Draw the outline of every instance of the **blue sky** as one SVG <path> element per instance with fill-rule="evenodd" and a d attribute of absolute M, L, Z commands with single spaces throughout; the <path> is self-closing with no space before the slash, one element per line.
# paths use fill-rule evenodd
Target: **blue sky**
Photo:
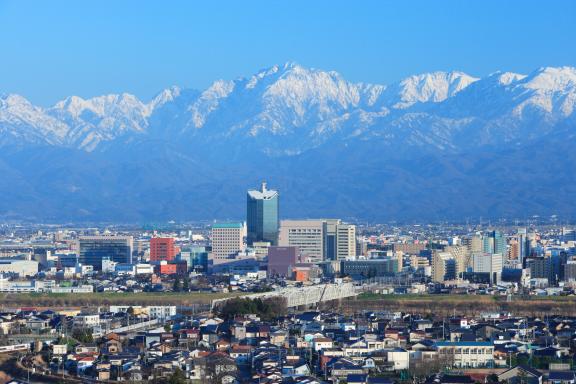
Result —
<path fill-rule="evenodd" d="M 494 0 L 472 1 L 271 1 L 106 1 L 0 1 L 0 93 L 18 93 L 41 105 L 49 105 L 70 94 L 86 97 L 115 92 L 130 92 L 145 100 L 172 84 L 201 89 L 220 78 L 229 79 L 250 75 L 259 69 L 288 61 L 295 61 L 305 66 L 339 71 L 348 80 L 387 84 L 411 74 L 439 70 L 461 70 L 473 75 L 482 76 L 500 69 L 526 73 L 541 66 L 576 65 L 576 1 L 514 1 Z"/>

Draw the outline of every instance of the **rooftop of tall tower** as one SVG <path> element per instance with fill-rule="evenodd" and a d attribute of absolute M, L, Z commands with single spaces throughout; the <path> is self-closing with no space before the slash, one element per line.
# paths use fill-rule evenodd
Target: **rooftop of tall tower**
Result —
<path fill-rule="evenodd" d="M 262 181 L 261 190 L 248 190 L 248 196 L 253 199 L 262 199 L 266 200 L 271 199 L 277 196 L 278 196 L 278 191 L 274 190 L 271 190 L 267 189 L 267 183 Z"/>

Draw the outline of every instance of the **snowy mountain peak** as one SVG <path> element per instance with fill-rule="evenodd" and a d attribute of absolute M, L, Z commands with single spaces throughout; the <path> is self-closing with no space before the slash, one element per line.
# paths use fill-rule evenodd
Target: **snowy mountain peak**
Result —
<path fill-rule="evenodd" d="M 389 88 L 389 92 L 394 92 L 399 99 L 392 107 L 400 109 L 409 107 L 417 103 L 435 102 L 436 103 L 441 102 L 461 91 L 479 79 L 460 72 L 454 71 L 452 72 L 437 72 L 427 73 L 411 76 L 394 85 Z"/>
<path fill-rule="evenodd" d="M 172 86 L 166 89 L 165 89 L 156 95 L 148 104 L 148 110 L 151 111 L 160 106 L 172 101 L 181 95 L 182 89 L 177 86 Z"/>
<path fill-rule="evenodd" d="M 490 77 L 494 77 L 500 85 L 506 86 L 523 79 L 526 78 L 526 75 L 510 72 L 497 72 L 488 76 Z"/>
<path fill-rule="evenodd" d="M 78 118 L 83 112 L 87 110 L 101 117 L 107 115 L 120 111 L 128 112 L 133 109 L 144 110 L 144 104 L 133 95 L 126 93 L 120 94 L 112 94 L 94 97 L 95 98 L 86 99 L 76 96 L 71 96 L 55 104 L 51 110 L 56 111 L 60 110 L 69 114 L 75 118 Z"/>
<path fill-rule="evenodd" d="M 576 86 L 576 68 L 574 67 L 564 66 L 566 67 L 544 67 L 537 70 L 530 74 L 526 79 L 526 88 L 545 91 L 560 91 L 564 89 L 574 90 Z"/>
<path fill-rule="evenodd" d="M 5 94 L 0 96 L 0 107 L 6 108 L 8 107 L 12 107 L 21 105 L 22 106 L 31 107 L 32 105 L 27 99 L 20 95 L 16 94 Z"/>

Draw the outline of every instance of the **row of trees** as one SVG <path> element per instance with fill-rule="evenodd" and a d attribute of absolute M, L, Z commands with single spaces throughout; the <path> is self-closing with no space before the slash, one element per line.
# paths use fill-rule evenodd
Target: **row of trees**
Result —
<path fill-rule="evenodd" d="M 287 311 L 286 298 L 276 297 L 274 298 L 262 299 L 258 298 L 254 299 L 246 298 L 234 298 L 226 301 L 221 307 L 219 311 L 220 316 L 226 319 L 231 319 L 238 315 L 256 314 L 263 320 L 271 320 L 280 316 L 286 315 Z"/>
<path fill-rule="evenodd" d="M 190 289 L 190 283 L 188 277 L 181 278 L 178 276 L 174 277 L 173 290 L 175 292 L 188 292 Z"/>

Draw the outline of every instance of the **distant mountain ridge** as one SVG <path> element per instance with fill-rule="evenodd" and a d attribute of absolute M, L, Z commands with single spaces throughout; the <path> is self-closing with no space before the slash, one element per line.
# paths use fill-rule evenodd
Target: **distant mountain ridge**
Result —
<path fill-rule="evenodd" d="M 456 218 L 477 215 L 486 217 L 559 214 L 576 217 L 570 180 L 576 165 L 571 144 L 576 131 L 576 67 L 544 67 L 527 74 L 500 72 L 479 79 L 461 72 L 435 72 L 412 76 L 390 85 L 351 83 L 335 72 L 307 68 L 287 62 L 232 81 L 219 80 L 203 91 L 169 87 L 147 103 L 130 94 L 107 95 L 85 99 L 73 95 L 46 109 L 35 106 L 18 94 L 0 96 L 0 197 L 0 217 L 59 220 L 149 220 L 242 217 L 243 190 L 264 178 L 281 189 L 286 216 L 344 216 L 371 220 Z"/>

